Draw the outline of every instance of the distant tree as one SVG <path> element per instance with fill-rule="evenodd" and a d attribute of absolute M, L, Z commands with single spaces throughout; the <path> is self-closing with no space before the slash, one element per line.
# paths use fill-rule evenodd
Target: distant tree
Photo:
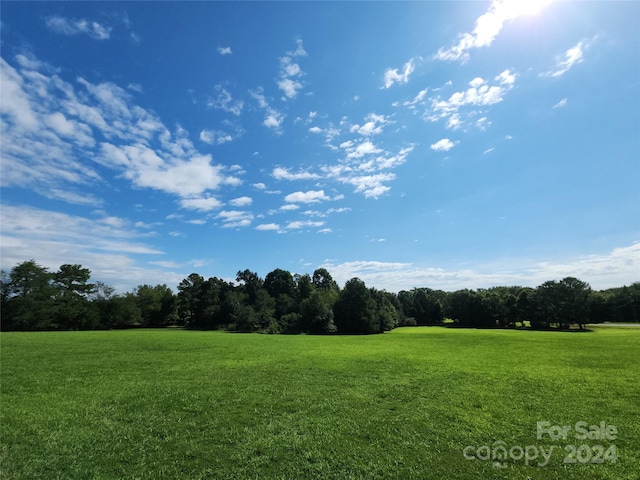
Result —
<path fill-rule="evenodd" d="M 442 305 L 432 290 L 427 288 L 416 288 L 409 292 L 403 291 L 398 296 L 402 306 L 402 309 L 406 317 L 414 318 L 417 325 L 438 325 L 442 323 L 444 319 Z"/>
<path fill-rule="evenodd" d="M 55 328 L 52 312 L 54 305 L 53 297 L 54 291 L 52 284 L 53 276 L 46 267 L 42 267 L 33 260 L 29 260 L 16 265 L 3 280 L 2 293 L 3 298 L 2 323 L 2 330 L 38 330 Z"/>
<path fill-rule="evenodd" d="M 535 314 L 532 323 L 533 327 L 543 328 L 554 323 L 558 328 L 565 329 L 572 325 L 578 325 L 582 329 L 589 322 L 592 290 L 587 283 L 572 277 L 567 277 L 559 281 L 547 281 L 540 285 L 536 290 L 534 298 Z"/>
<path fill-rule="evenodd" d="M 55 317 L 58 328 L 78 330 L 99 328 L 99 318 L 96 311 L 91 306 L 89 300 L 91 293 L 95 290 L 95 285 L 89 282 L 91 275 L 90 270 L 77 264 L 63 264 L 53 276 L 53 284 L 55 291 Z"/>
<path fill-rule="evenodd" d="M 291 273 L 285 270 L 280 269 L 276 269 L 266 275 L 263 286 L 269 294 L 274 299 L 283 294 L 293 298 L 296 297 L 297 289 L 295 282 Z"/>
<path fill-rule="evenodd" d="M 116 295 L 114 288 L 102 282 L 99 281 L 95 283 L 95 288 L 91 294 L 89 299 L 95 311 L 99 320 L 99 327 L 108 329 L 119 328 L 128 328 L 134 326 L 139 326 L 142 324 L 141 313 L 137 303 L 137 299 L 134 295 L 130 294 L 123 296 Z"/>
<path fill-rule="evenodd" d="M 296 284 L 297 292 L 297 299 L 300 301 L 309 298 L 314 288 L 310 274 L 299 275 L 301 274 L 294 274 L 294 280 Z"/>
<path fill-rule="evenodd" d="M 337 329 L 334 320 L 334 315 L 333 308 L 338 296 L 337 292 L 319 289 L 313 291 L 310 296 L 302 301 L 300 305 L 300 314 L 301 330 L 310 333 L 335 333 Z"/>
<path fill-rule="evenodd" d="M 371 295 L 375 303 L 375 317 L 374 324 L 377 324 L 380 333 L 394 329 L 400 324 L 400 311 L 401 309 L 395 295 L 385 291 L 373 289 L 370 289 Z"/>
<path fill-rule="evenodd" d="M 136 302 L 141 314 L 142 325 L 146 327 L 160 327 L 174 324 L 177 320 L 176 302 L 173 292 L 166 284 L 153 286 L 147 285 L 140 285 L 135 289 L 133 294 L 136 298 Z"/>
<path fill-rule="evenodd" d="M 176 301 L 177 305 L 177 315 L 181 324 L 189 326 L 201 326 L 204 322 L 204 313 L 205 307 L 202 296 L 205 279 L 200 274 L 193 273 L 181 281 L 177 288 L 178 292 Z"/>
<path fill-rule="evenodd" d="M 313 275 L 312 280 L 313 285 L 317 288 L 325 290 L 339 290 L 338 284 L 335 282 L 329 272 L 324 268 L 319 268 L 314 271 Z"/>
<path fill-rule="evenodd" d="M 376 304 L 364 282 L 358 278 L 353 278 L 347 281 L 344 288 L 340 291 L 338 299 L 334 307 L 335 324 L 339 333 L 355 334 L 378 333 L 380 329 L 379 321 L 376 317 Z"/>
<path fill-rule="evenodd" d="M 256 302 L 257 296 L 258 291 L 263 288 L 264 281 L 258 276 L 258 274 L 247 269 L 243 271 L 238 271 L 236 278 L 237 282 L 242 282 L 243 288 L 248 297 L 249 304 L 253 304 Z"/>
<path fill-rule="evenodd" d="M 471 290 L 465 289 L 453 292 L 447 297 L 446 316 L 454 320 L 457 325 L 465 327 L 476 327 L 481 325 L 484 318 L 484 314 L 481 297 L 475 292 Z"/>

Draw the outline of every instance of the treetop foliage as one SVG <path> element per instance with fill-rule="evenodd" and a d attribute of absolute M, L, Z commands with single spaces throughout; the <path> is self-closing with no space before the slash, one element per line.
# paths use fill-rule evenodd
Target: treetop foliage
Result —
<path fill-rule="evenodd" d="M 194 272 L 180 282 L 175 293 L 166 285 L 140 285 L 130 292 L 118 296 L 112 287 L 101 282 L 91 283 L 91 272 L 80 265 L 64 264 L 54 273 L 30 260 L 17 265 L 8 272 L 2 271 L 1 286 L 2 330 L 73 330 L 179 326 L 203 329 L 226 329 L 231 331 L 272 333 L 357 334 L 381 333 L 399 326 L 422 325 L 441 325 L 482 328 L 506 328 L 567 329 L 576 326 L 582 329 L 586 323 L 619 322 L 640 322 L 640 283 L 594 292 L 587 283 L 572 277 L 545 282 L 536 288 L 508 286 L 474 290 L 464 289 L 452 292 L 422 288 L 392 293 L 367 287 L 364 281 L 358 278 L 349 279 L 341 289 L 326 269 L 320 268 L 309 274 L 294 274 L 277 268 L 263 278 L 251 270 L 238 271 L 235 284 L 216 277 L 206 278 Z"/>

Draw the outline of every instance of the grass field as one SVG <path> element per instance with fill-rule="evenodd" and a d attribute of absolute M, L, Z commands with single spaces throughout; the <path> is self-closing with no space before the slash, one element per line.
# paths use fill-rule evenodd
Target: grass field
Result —
<path fill-rule="evenodd" d="M 1 334 L 1 479 L 161 479 L 288 479 L 311 478 L 342 479 L 639 479 L 640 470 L 640 329 L 604 328 L 584 333 L 456 329 L 416 327 L 397 329 L 384 335 L 356 336 L 261 335 L 175 330 L 147 330 Z M 618 428 L 616 439 L 575 439 L 575 423 L 599 424 L 603 421 Z M 537 438 L 537 421 L 573 428 L 566 439 Z M 509 451 L 505 460 L 486 459 L 487 447 L 497 446 L 499 441 Z M 545 466 L 542 454 L 533 460 L 534 448 L 552 452 Z M 610 445 L 615 445 L 617 459 L 614 464 Z M 580 463 L 594 458 L 604 463 Z M 567 455 L 577 463 L 563 463 Z M 518 459 L 526 446 L 529 455 Z"/>

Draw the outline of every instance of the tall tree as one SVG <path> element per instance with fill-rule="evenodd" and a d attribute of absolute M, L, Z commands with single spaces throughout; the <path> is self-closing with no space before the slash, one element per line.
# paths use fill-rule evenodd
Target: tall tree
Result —
<path fill-rule="evenodd" d="M 54 328 L 52 315 L 54 290 L 52 286 L 53 275 L 44 267 L 38 264 L 33 260 L 29 260 L 15 266 L 4 280 L 3 287 L 3 293 L 4 301 L 2 313 L 2 328 L 9 330 L 34 330 Z"/>
<path fill-rule="evenodd" d="M 90 270 L 77 264 L 63 264 L 53 276 L 54 282 L 56 303 L 55 314 L 58 326 L 62 328 L 78 330 L 79 329 L 92 329 L 99 327 L 99 318 L 97 313 L 90 305 L 89 298 L 96 286 L 89 282 L 91 275 Z"/>
<path fill-rule="evenodd" d="M 339 290 L 338 284 L 335 282 L 329 272 L 324 268 L 319 268 L 314 271 L 312 278 L 312 282 L 315 287 L 320 289 L 329 290 Z"/>
<path fill-rule="evenodd" d="M 243 270 L 245 271 L 238 271 L 236 278 L 237 282 L 242 282 L 244 290 L 248 297 L 249 304 L 254 304 L 257 299 L 258 291 L 263 288 L 264 281 L 259 277 L 257 273 L 253 272 L 248 269 Z"/>
<path fill-rule="evenodd" d="M 353 278 L 346 282 L 344 289 L 340 291 L 339 297 L 334 307 L 335 324 L 339 333 L 357 334 L 376 333 L 380 331 L 379 321 L 376 317 L 376 304 L 364 282 L 358 278 Z"/>

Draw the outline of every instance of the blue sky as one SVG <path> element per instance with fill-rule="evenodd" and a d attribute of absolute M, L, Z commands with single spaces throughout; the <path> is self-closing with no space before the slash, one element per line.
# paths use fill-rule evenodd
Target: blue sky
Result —
<path fill-rule="evenodd" d="M 126 291 L 140 284 L 166 283 L 173 288 L 191 272 L 233 280 L 238 270 L 251 269 L 263 277 L 277 267 L 303 274 L 325 266 L 340 284 L 357 275 L 370 286 L 395 291 L 421 286 L 449 290 L 507 285 L 532 285 L 573 275 L 600 289 L 640 281 L 640 2 L 495 1 L 491 2 L 3 2 L 1 14 L 1 263 L 4 270 L 31 258 L 53 270 L 65 263 L 79 263 L 92 270 L 92 277 Z"/>

